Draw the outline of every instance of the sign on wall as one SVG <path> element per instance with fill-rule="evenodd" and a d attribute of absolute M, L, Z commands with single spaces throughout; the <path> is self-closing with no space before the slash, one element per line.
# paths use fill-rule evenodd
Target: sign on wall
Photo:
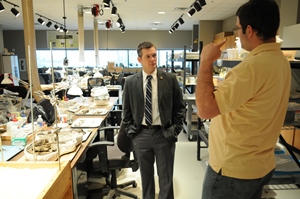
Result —
<path fill-rule="evenodd" d="M 67 33 L 55 31 L 47 31 L 47 45 L 49 49 L 50 47 L 50 42 L 52 42 L 52 48 L 59 49 L 65 49 L 65 44 L 67 49 L 78 49 L 78 36 L 77 31 L 70 31 Z"/>

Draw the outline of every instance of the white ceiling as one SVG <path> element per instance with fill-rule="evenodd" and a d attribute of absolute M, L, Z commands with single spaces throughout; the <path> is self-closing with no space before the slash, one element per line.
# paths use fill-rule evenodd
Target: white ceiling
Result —
<path fill-rule="evenodd" d="M 189 10 L 189 8 L 196 0 L 112 0 L 113 4 L 117 7 L 117 10 L 124 23 L 127 30 L 152 30 L 152 28 L 156 28 L 158 30 L 169 30 L 174 23 L 183 13 L 184 24 L 179 26 L 178 30 L 192 30 L 194 24 L 198 24 L 199 20 L 223 20 L 234 15 L 239 6 L 248 1 L 249 0 L 206 0 L 206 4 L 200 11 L 195 13 L 191 18 L 186 14 Z M 64 24 L 63 15 L 64 17 L 64 1 L 65 3 L 65 7 L 66 25 L 69 30 L 78 30 L 78 7 L 85 7 L 90 8 L 95 4 L 102 5 L 102 0 L 32 0 L 33 4 L 34 13 L 37 13 L 57 22 Z M 9 0 L 9 1 L 21 7 L 15 8 L 21 12 L 20 16 L 16 18 L 10 11 L 13 6 L 3 1 L 2 2 L 6 10 L 0 13 L 0 22 L 3 30 L 23 30 L 22 4 L 22 0 Z M 105 22 L 109 20 L 113 21 L 112 31 L 118 29 L 115 23 L 118 17 L 111 15 L 111 9 L 103 9 L 105 13 L 101 16 L 96 17 L 91 14 L 84 13 L 84 30 L 93 30 L 94 28 L 93 22 L 94 18 L 99 22 L 104 22 L 104 24 L 98 24 L 98 30 L 105 30 Z M 44 25 L 41 25 L 37 22 L 38 16 L 34 15 L 35 30 L 54 30 L 53 25 L 49 28 Z M 165 11 L 164 15 L 157 14 L 160 11 Z M 178 9 L 179 8 L 187 8 L 186 10 Z M 160 22 L 160 24 L 155 24 L 155 22 Z M 45 19 L 46 23 L 49 20 Z"/>

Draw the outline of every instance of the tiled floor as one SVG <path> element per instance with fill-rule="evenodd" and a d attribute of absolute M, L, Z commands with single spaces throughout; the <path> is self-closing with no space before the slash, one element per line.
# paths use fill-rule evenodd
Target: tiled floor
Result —
<path fill-rule="evenodd" d="M 201 149 L 201 155 L 202 161 L 197 161 L 196 154 L 196 142 L 189 142 L 186 135 L 186 134 L 181 133 L 176 148 L 175 168 L 174 179 L 174 190 L 176 199 L 201 199 L 202 185 L 203 180 L 206 167 L 206 162 L 208 159 L 208 154 L 207 149 Z M 137 188 L 128 187 L 126 190 L 136 194 L 142 199 L 141 194 L 141 183 L 140 178 L 139 171 L 135 172 L 131 172 L 130 170 L 123 170 L 118 179 L 119 183 L 125 182 L 132 179 L 135 179 L 138 185 Z M 295 190 L 276 190 L 275 193 L 277 194 L 276 199 L 300 199 L 300 189 Z M 156 192 L 158 195 L 158 189 L 157 176 L 156 179 Z M 125 196 L 121 196 L 117 199 L 129 199 Z"/>

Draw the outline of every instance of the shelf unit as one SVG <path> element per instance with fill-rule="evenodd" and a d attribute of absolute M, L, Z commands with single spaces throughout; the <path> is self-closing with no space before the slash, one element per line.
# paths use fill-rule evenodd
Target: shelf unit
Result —
<path fill-rule="evenodd" d="M 183 81 L 179 83 L 182 88 L 184 101 L 187 105 L 186 120 L 183 124 L 183 128 L 184 132 L 188 135 L 188 140 L 191 141 L 195 141 L 197 138 L 198 127 L 197 125 L 198 121 L 196 119 L 194 122 L 192 115 L 193 111 L 193 106 L 195 106 L 195 93 L 194 95 L 195 90 L 196 82 L 187 84 L 186 74 L 186 70 L 187 62 L 192 62 L 191 69 L 192 75 L 198 74 L 197 73 L 198 65 L 200 57 L 200 54 L 202 50 L 202 42 L 199 42 L 199 51 L 197 52 L 191 52 L 187 53 L 185 45 L 184 48 L 183 55 L 181 59 L 176 59 L 176 61 L 182 61 L 183 71 Z M 189 91 L 187 88 L 189 85 L 191 88 Z M 187 89 L 189 93 L 186 93 Z M 197 118 L 199 117 L 195 116 L 193 116 Z"/>

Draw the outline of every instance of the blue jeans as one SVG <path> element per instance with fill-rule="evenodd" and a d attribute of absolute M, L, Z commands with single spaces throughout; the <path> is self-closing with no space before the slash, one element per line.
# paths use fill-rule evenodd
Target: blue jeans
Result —
<path fill-rule="evenodd" d="M 233 178 L 221 175 L 221 171 L 217 173 L 208 165 L 205 176 L 203 184 L 202 199 L 261 199 L 262 192 L 263 186 L 267 184 L 273 176 L 274 170 L 273 170 L 263 177 L 258 179 L 249 179 L 251 180 L 239 179 Z"/>

